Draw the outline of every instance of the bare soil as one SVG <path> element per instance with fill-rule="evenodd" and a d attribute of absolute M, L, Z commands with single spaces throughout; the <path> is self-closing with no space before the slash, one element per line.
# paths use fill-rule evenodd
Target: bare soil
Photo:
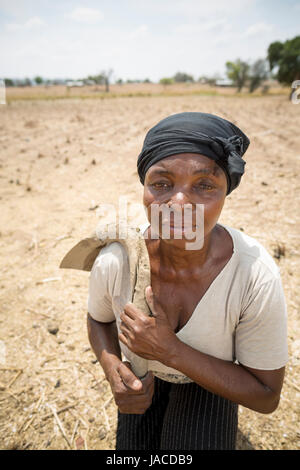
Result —
<path fill-rule="evenodd" d="M 113 99 L 61 99 L 12 101 L 0 107 L 0 169 L 1 195 L 0 259 L 2 272 L 0 284 L 0 449 L 115 449 L 116 410 L 109 386 L 89 344 L 86 328 L 88 273 L 58 268 L 60 260 L 74 244 L 92 232 L 99 220 L 97 206 L 101 203 L 116 203 L 119 195 L 126 195 L 129 203 L 141 202 L 142 190 L 136 171 L 136 162 L 146 131 L 163 117 L 180 111 L 198 111 L 214 113 L 237 123 L 250 138 L 251 143 L 246 156 L 246 172 L 239 188 L 228 196 L 222 215 L 221 222 L 244 231 L 261 242 L 274 257 L 280 267 L 288 309 L 289 360 L 279 408 L 272 414 L 265 416 L 240 406 L 238 449 L 299 449 L 299 376 L 300 350 L 299 327 L 299 225 L 300 107 L 289 102 L 286 96 L 247 97 L 191 95 L 183 96 L 118 97 Z"/>

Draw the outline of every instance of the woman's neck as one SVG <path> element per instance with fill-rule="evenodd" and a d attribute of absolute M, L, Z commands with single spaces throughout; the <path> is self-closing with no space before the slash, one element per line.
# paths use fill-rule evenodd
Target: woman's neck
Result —
<path fill-rule="evenodd" d="M 192 250 L 188 250 L 185 246 L 188 241 L 182 240 L 178 244 L 178 240 L 174 240 L 174 243 L 170 240 L 159 239 L 155 240 L 148 239 L 146 242 L 149 255 L 154 260 L 159 258 L 159 264 L 168 270 L 179 272 L 182 270 L 187 270 L 191 271 L 195 268 L 201 268 L 211 256 L 215 245 L 214 240 L 219 230 L 217 226 L 215 226 L 212 231 L 207 234 L 204 238 L 202 249 Z"/>

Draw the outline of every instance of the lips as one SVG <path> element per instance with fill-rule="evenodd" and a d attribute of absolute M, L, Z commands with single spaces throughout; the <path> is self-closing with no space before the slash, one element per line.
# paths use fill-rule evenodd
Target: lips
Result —
<path fill-rule="evenodd" d="M 197 219 L 196 214 L 188 213 L 181 214 L 177 214 L 171 213 L 169 217 L 162 218 L 161 224 L 161 228 L 168 228 L 173 231 L 186 231 L 184 232 L 190 231 L 194 232 L 200 228 L 199 222 L 194 219 Z"/>
<path fill-rule="evenodd" d="M 195 225 L 187 225 L 181 224 L 183 225 L 176 225 L 170 224 L 164 223 L 166 224 L 162 224 L 162 227 L 169 227 L 170 229 L 177 230 L 193 230 L 193 231 L 197 230 L 198 227 L 199 229 L 199 226 Z"/>

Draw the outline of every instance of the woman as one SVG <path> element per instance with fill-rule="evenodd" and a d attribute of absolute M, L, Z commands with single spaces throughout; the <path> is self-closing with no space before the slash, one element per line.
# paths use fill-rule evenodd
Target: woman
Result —
<path fill-rule="evenodd" d="M 239 185 L 245 164 L 242 157 L 250 142 L 243 132 L 233 124 L 217 116 L 201 113 L 180 113 L 164 119 L 148 132 L 138 160 L 139 177 L 144 187 L 143 201 L 150 222 L 141 228 L 148 254 L 151 283 L 144 291 L 151 315 L 130 301 L 116 308 L 114 286 L 126 284 L 129 275 L 124 246 L 114 243 L 103 248 L 94 263 L 90 279 L 88 329 L 90 342 L 110 384 L 118 409 L 117 450 L 164 450 L 235 449 L 238 403 L 260 413 L 271 413 L 278 407 L 287 359 L 286 307 L 279 271 L 273 259 L 257 241 L 237 230 L 218 223 L 226 196 Z M 192 207 L 192 220 L 189 230 L 197 228 L 196 207 L 203 207 L 203 245 L 196 249 L 187 249 L 188 231 L 184 224 L 176 222 L 174 212 L 170 212 L 170 237 L 162 237 L 163 219 L 159 218 L 157 238 L 152 231 L 151 207 L 164 205 L 183 214 L 185 207 Z M 146 361 L 147 371 L 143 378 L 134 373 L 133 363 L 136 356 Z M 122 352 L 129 361 L 122 361 Z"/>

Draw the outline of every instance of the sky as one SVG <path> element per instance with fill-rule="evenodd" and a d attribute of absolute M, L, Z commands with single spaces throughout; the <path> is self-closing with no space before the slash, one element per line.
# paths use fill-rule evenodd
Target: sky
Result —
<path fill-rule="evenodd" d="M 0 78 L 17 78 L 41 76 L 45 78 L 81 78 L 97 74 L 104 70 L 113 69 L 113 79 L 146 79 L 157 81 L 163 77 L 169 77 L 180 71 L 193 75 L 196 80 L 201 76 L 225 75 L 225 62 L 239 58 L 252 62 L 259 58 L 265 57 L 270 43 L 277 40 L 282 41 L 300 34 L 300 0 L 113 0 L 0 0 Z"/>

